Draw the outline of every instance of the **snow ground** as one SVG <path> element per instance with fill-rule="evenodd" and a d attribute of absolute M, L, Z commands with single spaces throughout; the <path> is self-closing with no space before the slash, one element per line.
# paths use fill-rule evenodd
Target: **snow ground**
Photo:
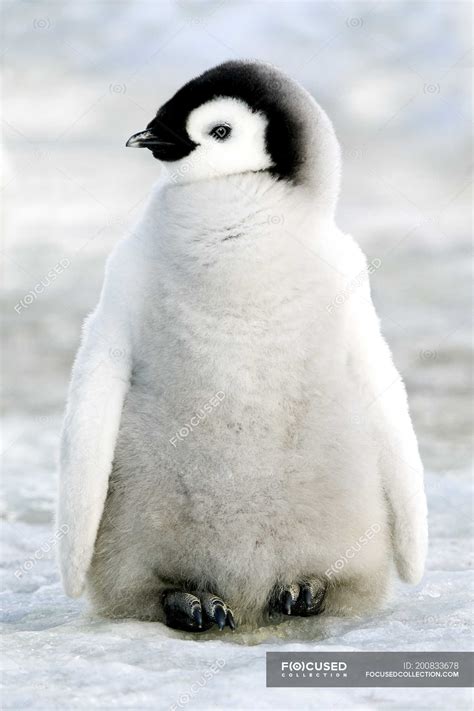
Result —
<path fill-rule="evenodd" d="M 468 650 L 472 648 L 472 485 L 470 476 L 471 442 L 469 292 L 469 114 L 466 86 L 469 68 L 466 52 L 470 45 L 468 3 L 275 2 L 269 3 L 200 3 L 142 2 L 15 3 L 6 1 L 5 134 L 9 163 L 3 178 L 6 285 L 2 306 L 8 350 L 4 359 L 4 401 L 2 573 L 3 708 L 8 709 L 166 709 L 172 707 L 198 709 L 470 709 L 472 700 L 469 690 L 415 689 L 265 689 L 265 652 L 271 650 Z M 372 290 L 384 331 L 405 380 L 427 474 L 431 537 L 427 573 L 418 588 L 397 585 L 388 608 L 364 620 L 325 619 L 288 621 L 276 627 L 191 637 L 156 624 L 131 621 L 110 622 L 92 616 L 83 601 L 72 601 L 63 596 L 49 543 L 52 533 L 58 436 L 68 377 L 83 318 L 97 301 L 105 256 L 115 242 L 132 224 L 158 167 L 148 154 L 121 150 L 125 139 L 148 123 L 158 104 L 194 73 L 234 55 L 263 57 L 284 67 L 310 89 L 331 114 L 344 147 L 345 167 L 338 223 L 356 236 L 370 258 L 381 257 L 383 266 L 372 276 Z M 50 287 L 19 313 L 14 307 L 53 266 L 65 258 L 69 263 Z M 195 696 L 191 688 L 217 660 L 223 666 Z M 204 7 L 202 22 L 189 15 Z"/>
<path fill-rule="evenodd" d="M 58 709 L 71 708 L 166 709 L 172 707 L 195 709 L 286 709 L 295 706 L 301 709 L 447 709 L 470 709 L 470 694 L 468 689 L 265 689 L 265 652 L 278 650 L 455 651 L 472 649 L 472 573 L 471 488 L 463 474 L 427 475 L 431 540 L 427 574 L 417 588 L 398 585 L 391 604 L 371 618 L 359 620 L 336 619 L 294 620 L 256 630 L 204 634 L 198 637 L 169 630 L 159 623 L 103 620 L 90 614 L 84 602 L 69 600 L 63 595 L 51 551 L 45 552 L 52 533 L 49 521 L 55 484 L 42 450 L 53 455 L 59 423 L 56 419 L 45 427 L 34 422 L 22 423 L 28 432 L 22 436 L 22 462 L 7 482 L 7 498 L 17 509 L 4 528 L 3 617 L 4 709 Z M 205 685 L 203 673 L 217 663 L 222 667 Z M 19 487 L 17 471 L 24 472 Z"/>

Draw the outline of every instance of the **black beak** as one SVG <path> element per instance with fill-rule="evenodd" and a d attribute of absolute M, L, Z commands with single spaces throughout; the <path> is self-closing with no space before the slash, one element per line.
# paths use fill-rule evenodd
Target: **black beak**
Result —
<path fill-rule="evenodd" d="M 168 147 L 176 145 L 169 141 L 162 141 L 149 130 L 144 130 L 131 136 L 126 143 L 126 147 L 144 147 L 152 149 L 161 147 L 166 149 Z"/>
<path fill-rule="evenodd" d="M 186 156 L 195 148 L 196 144 L 189 140 L 186 134 L 183 136 L 168 129 L 165 123 L 155 119 L 146 129 L 131 136 L 126 143 L 126 147 L 141 147 L 148 148 L 152 153 L 155 158 L 161 161 L 176 161 Z"/>

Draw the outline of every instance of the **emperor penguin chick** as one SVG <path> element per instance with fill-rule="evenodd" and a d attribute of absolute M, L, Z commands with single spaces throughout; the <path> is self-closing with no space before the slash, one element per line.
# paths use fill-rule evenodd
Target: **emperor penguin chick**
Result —
<path fill-rule="evenodd" d="M 148 148 L 165 169 L 134 232 L 120 242 L 109 259 L 99 304 L 86 323 L 81 346 L 74 365 L 62 438 L 58 525 L 69 527 L 60 541 L 60 562 L 65 592 L 75 597 L 86 589 L 97 611 L 107 615 L 162 621 L 173 627 L 192 631 L 262 623 L 270 615 L 362 614 L 384 601 L 394 569 L 405 582 L 416 583 L 422 575 L 427 543 L 426 505 L 422 469 L 403 384 L 382 335 L 370 295 L 365 258 L 352 238 L 335 227 L 334 214 L 340 179 L 340 154 L 333 128 L 325 113 L 305 90 L 271 65 L 235 60 L 209 70 L 180 89 L 126 145 Z"/>

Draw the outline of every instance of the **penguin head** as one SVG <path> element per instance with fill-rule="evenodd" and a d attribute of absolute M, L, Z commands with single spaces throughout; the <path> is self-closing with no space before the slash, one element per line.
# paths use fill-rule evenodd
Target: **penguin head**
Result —
<path fill-rule="evenodd" d="M 322 161 L 332 162 L 331 171 L 338 173 L 339 148 L 330 121 L 315 101 L 299 84 L 271 65 L 254 61 L 230 61 L 209 70 L 186 84 L 167 102 L 162 106 L 144 131 L 134 134 L 125 145 L 149 148 L 154 156 L 168 168 L 174 182 L 187 182 L 249 172 L 268 172 L 278 180 L 285 180 L 296 184 L 322 178 Z"/>

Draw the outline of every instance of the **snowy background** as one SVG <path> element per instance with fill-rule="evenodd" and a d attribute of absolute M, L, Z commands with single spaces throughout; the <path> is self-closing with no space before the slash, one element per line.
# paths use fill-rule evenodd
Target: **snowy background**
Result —
<path fill-rule="evenodd" d="M 469 690 L 405 689 L 265 689 L 265 652 L 269 650 L 468 650 L 471 644 L 472 564 L 472 496 L 470 478 L 470 173 L 470 4 L 466 2 L 232 2 L 170 2 L 119 0 L 36 1 L 3 0 L 3 127 L 5 152 L 2 174 L 4 289 L 2 304 L 8 350 L 3 363 L 4 416 L 3 473 L 3 706 L 7 709 L 166 709 L 174 704 L 187 709 L 334 709 L 471 708 Z M 426 577 L 416 589 L 399 585 L 387 609 L 366 620 L 290 620 L 277 627 L 191 637 L 151 623 L 105 621 L 90 615 L 84 602 L 66 599 L 61 590 L 51 548 L 59 428 L 71 362 L 78 344 L 81 322 L 98 298 L 105 257 L 119 237 L 132 226 L 160 166 L 147 151 L 125 151 L 124 140 L 147 124 L 159 106 L 186 80 L 214 64 L 233 57 L 257 57 L 279 64 L 308 88 L 332 117 L 344 151 L 344 182 L 338 214 L 339 226 L 355 235 L 369 257 L 383 260 L 372 279 L 373 295 L 397 363 L 405 379 L 427 474 L 431 540 Z M 190 689 L 216 661 L 222 667 L 196 694 Z M 34 288 L 55 267 L 57 278 L 39 295 Z"/>

